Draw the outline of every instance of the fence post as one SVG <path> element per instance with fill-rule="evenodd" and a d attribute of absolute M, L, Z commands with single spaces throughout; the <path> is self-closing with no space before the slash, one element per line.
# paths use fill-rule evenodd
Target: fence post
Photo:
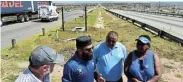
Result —
<path fill-rule="evenodd" d="M 132 20 L 132 24 L 136 23 L 135 22 L 135 20 Z"/>
<path fill-rule="evenodd" d="M 54 40 L 58 41 L 59 40 L 58 37 L 58 30 L 56 30 L 56 39 Z"/>
<path fill-rule="evenodd" d="M 45 35 L 45 28 L 42 28 L 42 31 L 44 37 Z"/>
<path fill-rule="evenodd" d="M 160 38 L 163 38 L 163 35 L 164 31 L 160 30 L 158 32 L 158 36 L 160 36 Z"/>
<path fill-rule="evenodd" d="M 64 9 L 62 5 L 62 11 L 61 9 L 62 13 L 62 27 L 61 27 L 63 31 L 65 31 L 64 26 Z"/>
<path fill-rule="evenodd" d="M 15 48 L 16 43 L 16 39 L 12 39 L 12 48 Z"/>
<path fill-rule="evenodd" d="M 87 31 L 87 6 L 85 6 L 85 31 Z"/>

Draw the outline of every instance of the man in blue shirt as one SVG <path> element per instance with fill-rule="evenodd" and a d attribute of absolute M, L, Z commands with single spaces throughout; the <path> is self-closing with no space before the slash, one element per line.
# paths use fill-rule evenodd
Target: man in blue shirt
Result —
<path fill-rule="evenodd" d="M 117 43 L 118 36 L 117 32 L 113 31 L 110 31 L 106 37 L 106 41 L 102 42 L 94 48 L 94 58 L 93 58 L 96 65 L 96 72 L 94 73 L 95 77 L 95 79 L 99 82 L 105 82 L 103 81 L 110 82 L 120 82 L 124 81 L 122 80 L 123 64 L 123 63 L 125 59 L 127 54 L 126 49 L 124 45 L 118 42 Z"/>
<path fill-rule="evenodd" d="M 92 58 L 93 58 L 92 53 L 93 55 L 92 50 L 93 46 L 92 45 L 91 38 L 87 36 L 81 36 L 76 39 L 76 44 L 77 50 L 72 58 L 65 64 L 63 73 L 62 82 L 94 82 L 94 64 Z"/>

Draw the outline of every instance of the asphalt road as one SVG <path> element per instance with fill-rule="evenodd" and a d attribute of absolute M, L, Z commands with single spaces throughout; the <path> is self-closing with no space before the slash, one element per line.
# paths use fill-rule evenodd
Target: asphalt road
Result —
<path fill-rule="evenodd" d="M 111 9 L 111 11 L 118 13 L 125 16 L 129 17 L 133 19 L 135 19 L 142 22 L 150 25 L 154 27 L 158 28 L 167 32 L 182 39 L 183 39 L 183 19 L 181 18 L 172 17 L 166 16 L 155 15 L 143 13 L 136 12 L 130 11 L 114 10 Z"/>
<path fill-rule="evenodd" d="M 20 23 L 11 24 L 4 26 L 1 27 L 1 49 L 3 49 L 9 46 L 11 46 L 11 39 L 16 39 L 17 42 L 21 40 L 25 39 L 33 35 L 42 31 L 42 28 L 45 28 L 47 30 L 53 27 L 62 23 L 61 16 L 60 14 L 60 17 L 58 21 L 50 22 L 42 22 L 38 19 L 36 20 L 32 20 L 28 22 Z M 66 22 L 75 18 L 79 16 L 84 14 L 84 11 L 80 10 L 76 10 L 78 11 L 65 12 L 64 15 L 64 19 Z"/>

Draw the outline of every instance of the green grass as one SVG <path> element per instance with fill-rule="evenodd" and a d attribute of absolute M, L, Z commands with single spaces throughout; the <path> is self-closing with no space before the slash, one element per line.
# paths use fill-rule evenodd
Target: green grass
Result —
<path fill-rule="evenodd" d="M 176 77 L 181 78 L 183 78 L 183 76 L 179 74 L 176 74 Z"/>

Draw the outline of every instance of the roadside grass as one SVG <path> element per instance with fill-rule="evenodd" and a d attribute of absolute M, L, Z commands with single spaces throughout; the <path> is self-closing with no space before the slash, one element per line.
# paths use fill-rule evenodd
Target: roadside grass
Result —
<path fill-rule="evenodd" d="M 72 20 L 68 22 L 65 23 L 65 30 L 64 32 L 60 30 L 61 25 L 56 26 L 51 29 L 52 30 L 47 31 L 45 36 L 42 36 L 42 33 L 39 33 L 22 41 L 18 42 L 15 48 L 11 49 L 11 47 L 1 50 L 1 71 L 2 81 L 5 82 L 14 82 L 17 77 L 19 74 L 21 72 L 27 68 L 21 68 L 17 65 L 21 62 L 25 62 L 29 60 L 28 59 L 32 50 L 37 46 L 40 45 L 46 45 L 51 47 L 55 49 L 58 53 L 63 54 L 64 54 L 65 58 L 65 63 L 71 56 L 73 52 L 74 54 L 75 48 L 75 41 L 71 41 L 67 42 L 63 40 L 70 38 L 75 38 L 78 36 L 87 34 L 86 32 L 82 32 L 76 33 L 78 32 L 73 32 L 70 30 L 76 26 L 83 27 L 84 27 L 84 17 L 79 17 L 81 18 L 76 18 L 76 20 Z M 88 29 L 93 28 L 94 25 L 98 14 L 98 10 L 94 10 L 92 13 L 88 13 Z M 59 30 L 59 41 L 55 41 L 55 38 L 56 30 Z M 53 81 L 53 82 L 57 82 L 58 80 L 57 81 Z"/>
<path fill-rule="evenodd" d="M 127 48 L 128 52 L 133 50 L 136 49 L 136 43 L 135 39 L 137 39 L 139 35 L 145 34 L 150 36 L 152 40 L 151 49 L 155 52 L 161 57 L 164 57 L 170 59 L 174 59 L 176 61 L 183 61 L 183 55 L 182 57 L 183 51 L 183 47 L 182 47 L 178 44 L 174 42 L 169 41 L 164 39 L 162 39 L 155 35 L 149 32 L 145 31 L 139 27 L 134 25 L 133 24 L 115 17 L 113 18 L 117 18 L 115 20 L 111 20 L 112 18 L 105 14 L 105 12 L 102 13 L 104 20 L 104 25 L 106 26 L 103 26 L 107 29 L 113 30 L 118 32 L 119 36 L 119 39 L 118 40 L 124 44 Z"/>
<path fill-rule="evenodd" d="M 104 25 L 105 29 L 100 29 L 94 28 L 98 15 L 98 9 L 90 13 L 88 13 L 88 32 L 73 32 L 70 30 L 77 26 L 80 27 L 84 27 L 84 18 L 80 17 L 66 23 L 65 24 L 65 30 L 64 32 L 60 30 L 61 25 L 56 26 L 50 30 L 46 33 L 46 36 L 39 36 L 42 34 L 37 34 L 34 36 L 22 41 L 18 43 L 15 49 L 12 49 L 8 48 L 1 51 L 1 56 L 2 56 L 1 60 L 2 64 L 1 63 L 2 72 L 1 74 L 3 82 L 14 82 L 19 73 L 23 71 L 26 68 L 22 68 L 18 67 L 17 63 L 22 62 L 28 61 L 28 57 L 29 57 L 31 51 L 38 45 L 45 45 L 49 46 L 53 48 L 59 53 L 64 55 L 65 57 L 65 62 L 71 57 L 75 50 L 75 41 L 64 41 L 67 39 L 72 38 L 76 38 L 77 36 L 84 35 L 90 35 L 92 39 L 94 45 L 98 44 L 100 41 L 104 41 L 106 36 L 109 31 L 113 30 L 117 32 L 118 32 L 119 36 L 118 40 L 122 43 L 127 47 L 127 51 L 129 52 L 137 48 L 135 46 L 136 44 L 135 39 L 139 37 L 138 36 L 142 34 L 146 34 L 150 36 L 152 39 L 152 43 L 151 47 L 160 57 L 164 57 L 169 59 L 173 59 L 177 61 L 183 61 L 183 56 L 181 56 L 183 53 L 183 48 L 179 45 L 173 42 L 170 42 L 166 40 L 160 38 L 155 35 L 154 35 L 149 32 L 147 32 L 138 27 L 131 24 L 118 18 L 113 16 L 116 20 L 112 20 L 113 18 L 107 14 L 106 15 L 106 11 L 102 10 L 102 16 L 104 21 Z M 55 34 L 57 29 L 59 29 L 59 40 L 55 42 Z M 56 82 L 60 81 L 60 77 L 53 77 L 51 82 Z"/>
<path fill-rule="evenodd" d="M 176 73 L 176 77 L 181 78 L 183 78 L 183 75 L 177 74 Z"/>

